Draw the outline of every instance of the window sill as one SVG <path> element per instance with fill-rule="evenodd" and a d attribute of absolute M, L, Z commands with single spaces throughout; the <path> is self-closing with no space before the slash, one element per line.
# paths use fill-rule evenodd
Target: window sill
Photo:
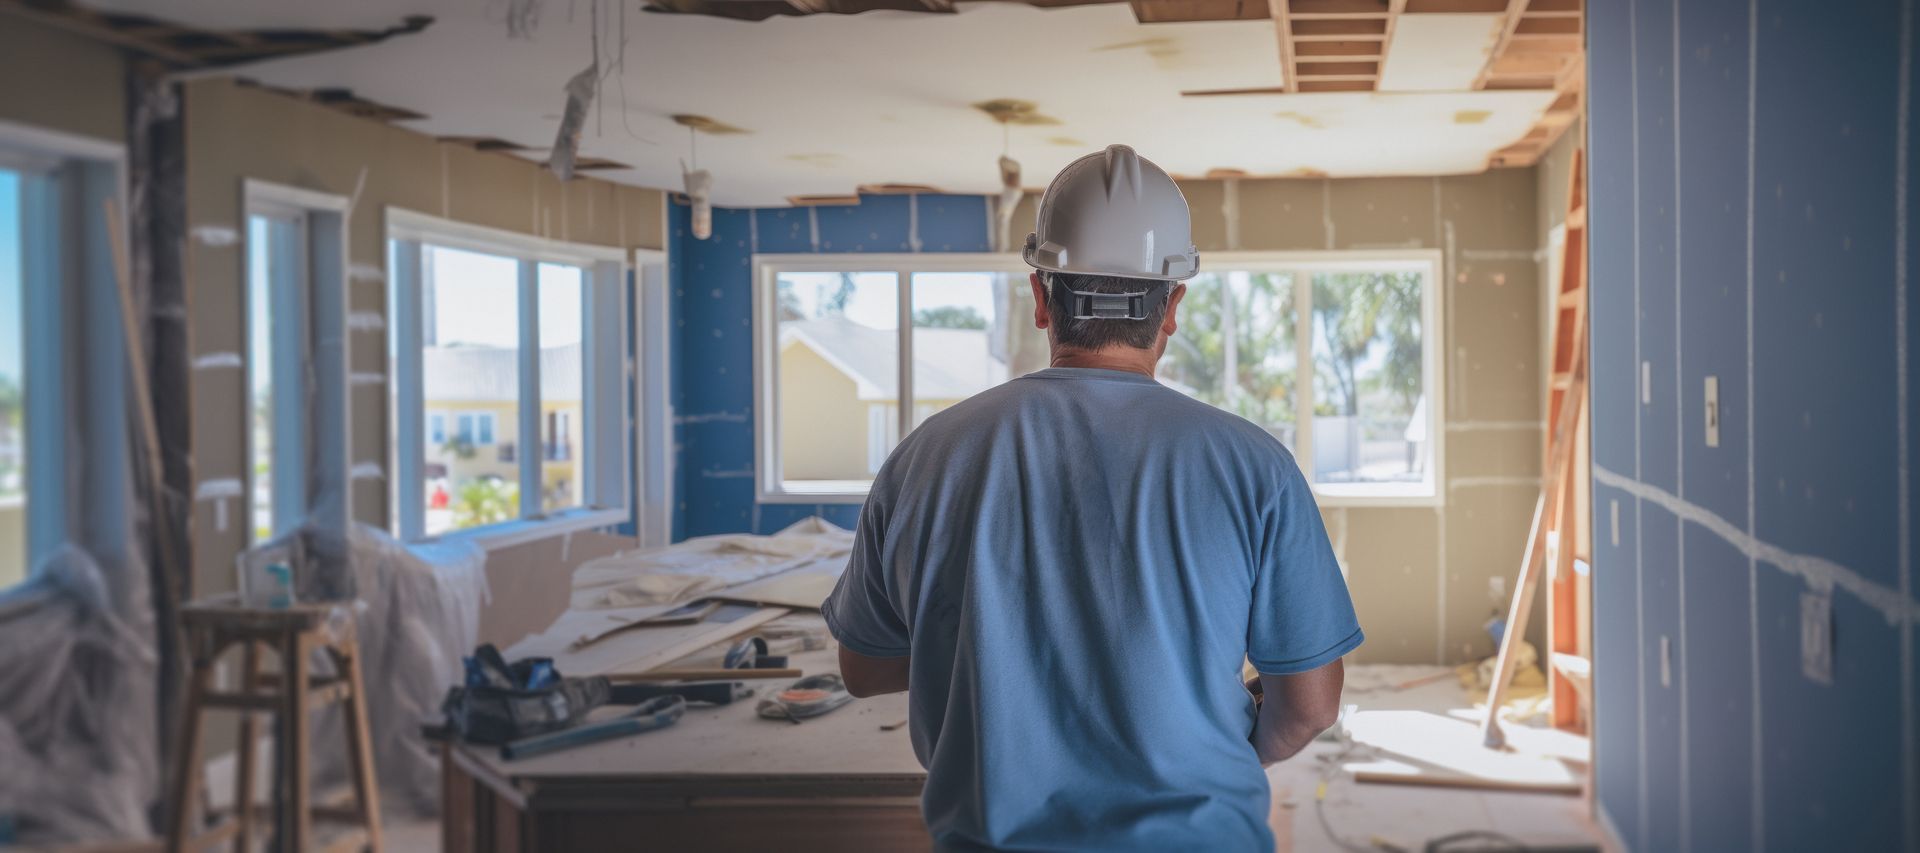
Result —
<path fill-rule="evenodd" d="M 861 480 L 807 480 L 785 482 L 779 491 L 763 491 L 757 495 L 757 502 L 772 504 L 795 504 L 808 505 L 821 504 L 854 505 L 864 504 L 870 489 L 870 482 Z"/>
<path fill-rule="evenodd" d="M 575 509 L 544 518 L 515 520 L 445 533 L 415 541 L 409 544 L 424 545 L 462 542 L 475 544 L 487 552 L 493 552 L 553 537 L 618 525 L 629 520 L 629 513 L 622 509 Z"/>
<path fill-rule="evenodd" d="M 1311 486 L 1318 505 L 1324 508 L 1408 507 L 1433 507 L 1445 504 L 1434 483 L 1316 483 Z"/>

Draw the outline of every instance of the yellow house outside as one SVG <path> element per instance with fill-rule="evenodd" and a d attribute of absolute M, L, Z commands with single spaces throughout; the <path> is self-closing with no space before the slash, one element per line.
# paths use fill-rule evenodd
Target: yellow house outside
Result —
<path fill-rule="evenodd" d="M 515 349 L 469 345 L 426 347 L 423 360 L 427 533 L 431 533 L 518 517 L 517 499 L 480 509 L 462 506 L 463 489 L 475 483 L 487 483 L 496 497 L 518 496 L 507 484 L 519 484 L 521 454 L 532 451 L 541 457 L 543 505 L 548 512 L 579 505 L 584 491 L 578 464 L 583 445 L 581 346 L 577 344 L 541 350 L 541 434 L 531 443 L 521 441 L 519 426 L 519 353 Z"/>
<path fill-rule="evenodd" d="M 781 322 L 778 342 L 780 453 L 784 481 L 870 481 L 898 440 L 898 347 L 896 330 L 873 328 L 839 316 Z M 914 423 L 1010 378 L 1005 353 L 994 352 L 987 329 L 915 328 L 913 381 Z"/>

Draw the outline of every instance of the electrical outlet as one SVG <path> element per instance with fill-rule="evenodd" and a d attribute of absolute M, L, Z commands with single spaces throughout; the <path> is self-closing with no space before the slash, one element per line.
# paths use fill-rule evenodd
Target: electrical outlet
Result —
<path fill-rule="evenodd" d="M 1832 685 L 1832 644 L 1833 630 L 1830 595 L 1807 591 L 1801 595 L 1801 644 L 1803 673 L 1809 680 L 1819 684 Z"/>
<path fill-rule="evenodd" d="M 1706 376 L 1705 381 L 1705 410 L 1704 414 L 1705 432 L 1705 442 L 1707 447 L 1718 447 L 1720 442 L 1720 431 L 1718 385 L 1717 376 Z"/>
<path fill-rule="evenodd" d="M 1659 645 L 1659 674 L 1661 687 L 1672 687 L 1672 657 L 1671 640 L 1669 636 L 1661 635 Z"/>

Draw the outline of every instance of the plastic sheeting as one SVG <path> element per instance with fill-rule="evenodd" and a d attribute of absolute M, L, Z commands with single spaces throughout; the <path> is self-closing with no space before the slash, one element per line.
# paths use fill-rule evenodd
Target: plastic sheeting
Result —
<path fill-rule="evenodd" d="M 375 764 L 385 807 L 428 817 L 438 813 L 440 763 L 421 733 L 422 725 L 440 720 L 440 704 L 448 687 L 461 682 L 461 656 L 478 644 L 479 614 L 489 595 L 485 572 L 486 553 L 473 543 L 453 542 L 406 546 L 377 528 L 355 523 L 346 539 L 359 597 L 354 606 Z M 321 790 L 350 779 L 346 750 L 324 747 L 344 742 L 337 705 L 320 720 L 314 735 L 315 776 Z M 323 653 L 315 659 L 316 672 L 331 671 Z"/>
<path fill-rule="evenodd" d="M 107 570 L 84 552 L 68 545 L 37 566 L 32 580 L 0 596 L 0 769 L 0 814 L 12 816 L 21 842 L 89 841 L 150 836 L 147 812 L 158 791 L 160 774 L 156 732 L 156 669 L 144 573 L 131 566 L 117 567 L 124 580 L 111 582 Z"/>
<path fill-rule="evenodd" d="M 672 603 L 691 599 L 703 593 L 733 586 L 827 558 L 850 556 L 854 534 L 820 518 L 810 517 L 769 536 L 746 534 L 725 534 L 694 538 L 663 548 L 628 551 L 586 562 L 575 571 L 571 606 L 576 610 Z"/>

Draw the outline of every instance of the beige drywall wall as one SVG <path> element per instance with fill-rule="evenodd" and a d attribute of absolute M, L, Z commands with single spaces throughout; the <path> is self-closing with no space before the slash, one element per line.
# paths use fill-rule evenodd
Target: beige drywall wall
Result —
<path fill-rule="evenodd" d="M 193 235 L 187 254 L 194 356 L 245 352 L 246 330 L 243 313 L 244 245 L 219 239 L 221 233 L 244 233 L 243 180 L 255 179 L 354 199 L 349 222 L 350 310 L 361 316 L 386 316 L 386 208 L 399 207 L 467 223 L 575 242 L 630 248 L 663 247 L 663 194 L 587 178 L 562 183 L 541 166 L 518 158 L 440 143 L 430 137 L 221 78 L 186 84 L 188 213 Z M 246 469 L 243 428 L 246 397 L 242 368 L 197 369 L 193 378 L 193 452 L 197 482 L 241 478 Z M 195 590 L 202 594 L 232 587 L 232 558 L 245 544 L 241 507 L 229 507 L 227 527 L 221 530 L 215 509 L 203 501 L 194 510 Z M 355 384 L 352 401 L 352 460 L 388 467 L 388 387 L 384 384 Z M 383 324 L 357 324 L 350 343 L 351 371 L 366 376 L 386 373 L 387 331 Z M 352 497 L 355 518 L 384 527 L 390 514 L 385 481 L 357 479 Z"/>
<path fill-rule="evenodd" d="M 216 77 L 185 84 L 189 306 L 193 356 L 246 352 L 244 308 L 244 246 L 222 234 L 244 234 L 243 181 L 253 179 L 354 199 L 348 223 L 350 312 L 383 318 L 379 324 L 356 324 L 349 344 L 352 373 L 387 373 L 386 208 L 395 206 L 466 223 L 574 242 L 629 248 L 664 248 L 664 198 L 660 192 L 584 178 L 562 184 L 540 165 L 508 156 L 474 151 L 395 126 L 359 118 L 293 98 Z M 597 534 L 578 534 L 501 549 L 490 555 L 486 571 L 494 594 L 481 616 L 483 636 L 504 644 L 548 624 L 564 609 L 572 569 L 584 560 L 629 544 L 625 539 Z M 231 367 L 196 369 L 192 378 L 192 451 L 196 483 L 243 478 L 245 471 L 245 370 Z M 195 593 L 200 596 L 233 588 L 233 558 L 246 545 L 245 510 L 234 501 L 221 528 L 220 514 L 210 502 L 195 502 L 192 521 Z M 388 385 L 355 383 L 352 394 L 351 451 L 354 462 L 388 467 Z M 352 504 L 355 519 L 385 528 L 390 514 L 385 480 L 355 480 Z M 215 730 L 207 741 L 209 754 L 228 748 L 231 732 Z"/>
<path fill-rule="evenodd" d="M 1342 562 L 1369 641 L 1355 656 L 1360 662 L 1459 663 L 1491 654 L 1494 645 L 1482 627 L 1497 605 L 1503 613 L 1508 599 L 1490 595 L 1490 579 L 1498 577 L 1509 594 L 1538 490 L 1542 435 L 1537 193 L 1534 169 L 1434 178 L 1238 180 L 1233 188 L 1217 180 L 1181 182 L 1190 204 L 1203 267 L 1209 250 L 1441 249 L 1445 263 L 1441 283 L 1445 385 L 1445 503 L 1435 508 L 1323 507 L 1329 535 Z M 1537 642 L 1541 634 L 1537 623 L 1528 634 Z"/>
<path fill-rule="evenodd" d="M 18 17 L 0 17 L 0 120 L 123 144 L 125 139 L 125 61 L 122 53 L 112 46 Z"/>

